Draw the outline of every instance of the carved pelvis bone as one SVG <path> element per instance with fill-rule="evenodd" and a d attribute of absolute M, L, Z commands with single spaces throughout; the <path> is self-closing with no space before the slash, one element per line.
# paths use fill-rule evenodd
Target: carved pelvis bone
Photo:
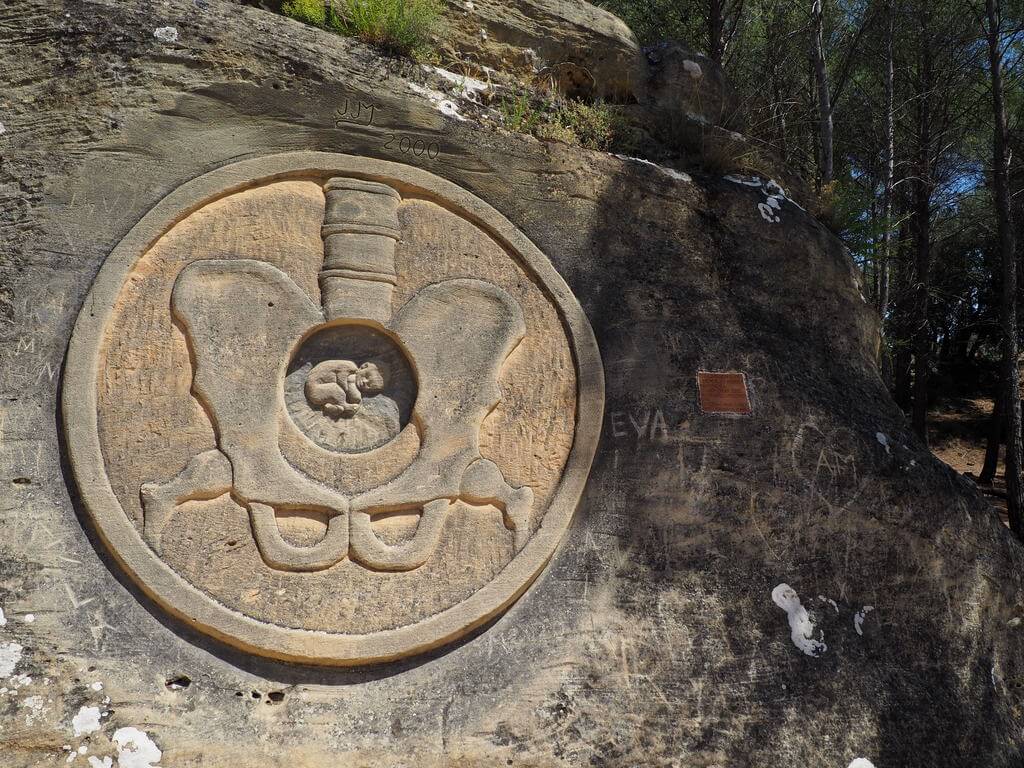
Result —
<path fill-rule="evenodd" d="M 494 463 L 481 457 L 479 443 L 480 424 L 500 400 L 498 377 L 501 366 L 526 334 L 520 307 L 503 289 L 476 279 L 454 279 L 425 287 L 409 300 L 385 329 L 405 347 L 418 377 L 418 396 L 411 416 L 421 437 L 418 455 L 402 473 L 380 487 L 355 496 L 310 479 L 286 461 L 279 448 L 279 418 L 285 408 L 282 382 L 289 362 L 300 342 L 325 324 L 324 314 L 287 275 L 266 262 L 239 259 L 195 261 L 180 272 L 171 296 L 171 312 L 186 334 L 193 362 L 193 395 L 202 403 L 213 424 L 218 448 L 196 455 L 174 479 L 142 485 L 145 537 L 156 549 L 177 505 L 186 501 L 212 499 L 227 493 L 248 510 L 256 543 L 266 564 L 281 570 L 312 571 L 330 567 L 349 555 L 371 569 L 408 570 L 421 566 L 436 549 L 450 505 L 456 501 L 497 507 L 514 533 L 516 550 L 528 539 L 533 496 L 530 487 L 511 488 Z M 286 542 L 277 525 L 276 512 L 298 510 L 314 511 L 328 516 L 327 533 L 317 545 L 302 548 Z M 385 545 L 371 529 L 372 516 L 402 510 L 421 511 L 416 534 L 402 545 Z M 352 460 L 339 452 L 333 461 Z"/>

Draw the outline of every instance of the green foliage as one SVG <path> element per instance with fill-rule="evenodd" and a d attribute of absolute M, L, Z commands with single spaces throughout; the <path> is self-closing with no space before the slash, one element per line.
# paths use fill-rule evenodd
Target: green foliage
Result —
<path fill-rule="evenodd" d="M 327 21 L 327 10 L 324 0 L 285 0 L 281 6 L 281 12 L 285 15 L 302 22 L 323 28 Z"/>
<path fill-rule="evenodd" d="M 428 56 L 432 48 L 431 39 L 439 31 L 441 10 L 439 0 L 341 0 L 332 4 L 329 22 L 331 27 L 340 33 L 357 37 L 388 52 L 422 58 Z"/>
<path fill-rule="evenodd" d="M 522 92 L 505 98 L 498 106 L 507 127 L 513 131 L 532 134 L 544 140 L 556 140 L 590 149 L 606 151 L 615 148 L 622 149 L 630 134 L 630 124 L 615 106 L 603 102 L 589 103 L 573 99 L 538 97 Z"/>
<path fill-rule="evenodd" d="M 524 92 L 505 98 L 499 103 L 498 108 L 503 118 L 505 125 L 512 131 L 520 133 L 533 133 L 541 121 L 544 113 L 540 108 L 534 106 L 528 94 Z"/>
<path fill-rule="evenodd" d="M 356 37 L 387 52 L 421 59 L 431 57 L 433 50 L 432 40 L 441 30 L 441 11 L 440 0 L 285 0 L 280 12 L 294 19 L 347 36 Z"/>
<path fill-rule="evenodd" d="M 590 104 L 569 99 L 557 113 L 559 123 L 576 138 L 581 146 L 599 150 L 607 150 L 611 148 L 621 128 L 621 116 L 614 108 L 602 102 Z"/>
<path fill-rule="evenodd" d="M 701 15 L 706 8 L 706 1 L 702 5 L 692 0 L 598 0 L 595 4 L 608 10 L 620 17 L 631 28 L 641 44 L 645 45 L 668 39 L 678 40 L 682 43 L 697 46 L 704 35 L 704 27 Z"/>
<path fill-rule="evenodd" d="M 822 169 L 822 135 L 829 133 L 818 102 L 819 84 L 808 60 L 817 36 L 811 1 L 778 0 L 592 0 L 623 18 L 645 45 L 669 38 L 720 61 L 745 119 L 743 144 L 718 141 L 714 134 L 685 122 L 663 131 L 662 144 L 694 150 L 693 160 L 711 175 L 780 161 L 818 194 L 806 207 L 844 240 L 861 269 L 867 300 L 884 309 L 884 341 L 895 357 L 897 392 L 909 393 L 911 373 L 929 371 L 933 382 L 961 381 L 976 387 L 979 369 L 995 365 L 1003 332 L 999 319 L 1001 280 L 995 206 L 990 192 L 994 126 L 987 44 L 981 19 L 985 4 L 977 0 L 822 0 L 821 38 L 833 125 L 834 170 L 830 184 Z M 1002 17 L 1005 97 L 1010 121 L 1011 195 L 1017 207 L 1018 238 L 1024 242 L 1024 87 L 1024 1 L 1004 0 L 999 4 Z M 889 98 L 887 87 L 891 50 L 894 175 L 892 193 L 887 201 Z M 915 349 L 912 341 L 923 327 L 932 337 L 931 349 Z"/>

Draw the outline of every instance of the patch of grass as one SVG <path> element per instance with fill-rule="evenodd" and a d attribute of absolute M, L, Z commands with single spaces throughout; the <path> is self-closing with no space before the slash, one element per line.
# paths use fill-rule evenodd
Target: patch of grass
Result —
<path fill-rule="evenodd" d="M 556 114 L 558 123 L 574 135 L 580 145 L 591 149 L 606 150 L 611 148 L 621 128 L 621 114 L 612 107 L 602 102 L 588 103 L 572 100 L 566 100 Z"/>
<path fill-rule="evenodd" d="M 435 37 L 441 32 L 441 0 L 285 0 L 280 7 L 283 14 L 300 21 L 347 36 L 356 37 L 389 53 L 420 59 L 430 58 L 433 54 Z"/>
<path fill-rule="evenodd" d="M 540 97 L 533 97 L 528 93 L 518 93 L 504 99 L 498 106 L 506 126 L 512 131 L 531 134 L 545 140 L 556 140 L 590 149 L 605 151 L 621 146 L 630 132 L 628 122 L 616 107 L 602 102 L 589 103 L 573 99 Z"/>
<path fill-rule="evenodd" d="M 421 58 L 433 51 L 432 38 L 439 30 L 441 14 L 440 0 L 341 0 L 332 4 L 331 24 L 340 32 L 355 36 L 369 43 L 393 53 Z"/>
<path fill-rule="evenodd" d="M 327 6 L 323 0 L 285 0 L 281 6 L 281 13 L 299 21 L 319 27 L 325 27 L 327 23 Z"/>
<path fill-rule="evenodd" d="M 695 158 L 701 170 L 712 176 L 721 176 L 732 173 L 746 173 L 759 174 L 771 177 L 772 173 L 764 171 L 762 158 L 755 147 L 717 136 L 708 136 L 697 145 Z"/>
<path fill-rule="evenodd" d="M 525 93 L 519 93 L 504 99 L 498 104 L 498 108 L 503 118 L 505 125 L 512 131 L 520 133 L 534 133 L 544 116 L 546 103 L 538 107 L 532 101 L 529 95 Z"/>

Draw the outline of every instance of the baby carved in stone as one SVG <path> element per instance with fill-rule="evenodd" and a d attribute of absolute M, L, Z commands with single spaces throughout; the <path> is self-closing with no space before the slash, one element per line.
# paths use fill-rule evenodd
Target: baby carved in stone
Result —
<path fill-rule="evenodd" d="M 312 407 L 321 409 L 324 414 L 336 420 L 340 418 L 351 418 L 359 412 L 364 394 L 371 396 L 381 392 L 384 387 L 384 378 L 376 364 L 367 362 L 359 366 L 349 360 L 327 360 L 318 364 L 309 372 L 304 389 L 306 397 Z"/>

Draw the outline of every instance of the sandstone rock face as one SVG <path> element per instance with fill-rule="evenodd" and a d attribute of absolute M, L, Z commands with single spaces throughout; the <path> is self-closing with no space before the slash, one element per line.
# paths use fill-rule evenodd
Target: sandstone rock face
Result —
<path fill-rule="evenodd" d="M 616 16 L 581 0 L 561 0 L 554 2 L 539 0 L 518 0 L 511 2 L 496 0 L 447 0 L 445 17 L 452 35 L 451 43 L 461 56 L 507 72 L 524 72 L 549 82 L 562 93 L 570 96 L 628 101 L 641 98 L 646 79 L 646 69 L 641 51 L 631 30 Z"/>
<path fill-rule="evenodd" d="M 876 371 L 877 326 L 840 244 L 768 179 L 694 177 L 641 162 L 500 133 L 477 124 L 362 46 L 251 7 L 181 0 L 139 6 L 104 0 L 66 5 L 18 0 L 0 10 L 0 239 L 0 765 L 7 766 L 635 766 L 1017 766 L 1022 748 L 1022 554 L 984 501 L 914 440 Z M 383 644 L 378 654 L 323 653 L 326 635 L 366 636 L 424 622 L 491 590 L 542 537 L 548 550 L 493 605 L 413 648 Z M 450 489 L 403 497 L 411 509 L 376 514 L 395 498 L 371 498 L 423 455 L 419 423 L 464 426 L 410 490 L 456 476 Z M 580 445 L 595 451 L 572 516 L 550 518 Z M 254 360 L 295 335 L 303 342 L 272 377 Z M 173 495 L 170 512 L 146 531 L 147 505 Z M 253 638 L 276 630 L 299 640 L 281 650 Z M 486 473 L 447 470 L 478 450 Z M 435 361 L 448 360 L 457 396 L 437 382 Z M 166 592 L 184 583 L 203 601 L 177 604 Z M 98 461 L 81 461 L 82 434 L 97 436 Z M 515 491 L 533 491 L 529 514 L 515 518 Z M 603 378 L 604 399 L 596 422 L 586 411 Z M 584 357 L 588 325 L 602 362 Z M 173 486 L 192 458 L 202 456 L 195 473 Z M 211 623 L 215 604 L 238 624 Z M 351 291 L 372 272 L 381 286 Z M 433 411 L 423 391 L 449 401 Z M 445 330 L 421 334 L 424 317 Z M 82 348 L 100 365 L 82 366 Z"/>

